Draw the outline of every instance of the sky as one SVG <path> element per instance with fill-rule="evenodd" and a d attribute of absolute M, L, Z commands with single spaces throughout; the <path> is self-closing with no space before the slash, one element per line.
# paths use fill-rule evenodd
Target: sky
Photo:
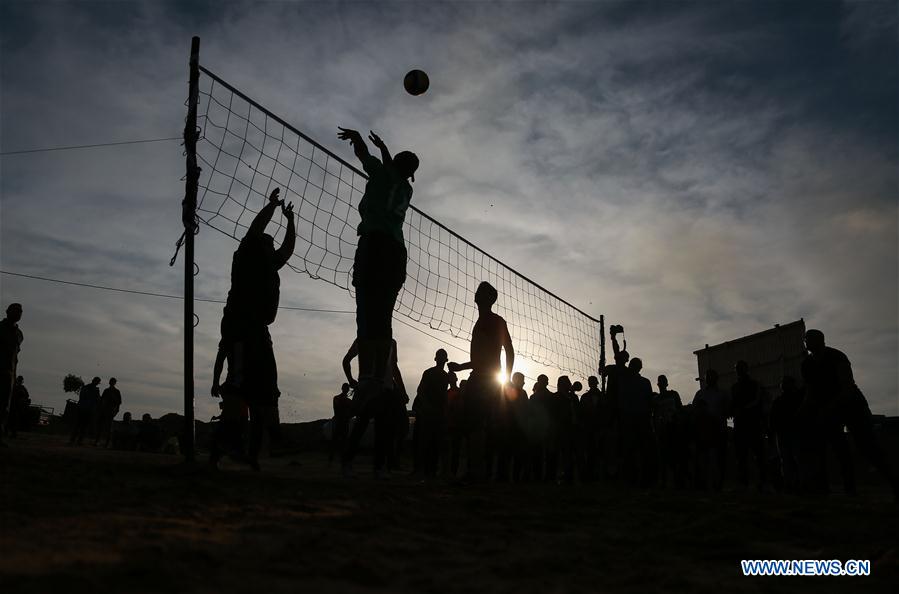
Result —
<path fill-rule="evenodd" d="M 9 0 L 0 5 L 0 152 L 180 136 L 185 112 L 190 36 L 202 37 L 200 62 L 345 159 L 353 159 L 351 149 L 335 137 L 337 125 L 377 131 L 396 150 L 411 148 L 420 156 L 413 204 L 591 315 L 625 325 L 630 352 L 642 358 L 647 378 L 665 373 L 687 401 L 697 389 L 694 350 L 802 318 L 848 356 L 874 413 L 899 414 L 899 80 L 896 2 L 484 2 L 428 3 L 276 2 L 266 3 L 58 2 Z M 0 156 L 0 270 L 166 294 L 182 295 L 183 263 L 168 267 L 179 235 L 185 159 L 178 141 Z M 24 342 L 18 367 L 36 403 L 62 408 L 64 375 L 118 377 L 127 411 L 157 415 L 182 409 L 182 304 L 174 300 L 49 283 L 0 274 L 0 302 L 22 302 Z M 340 360 L 355 332 L 353 315 L 282 310 L 271 329 L 279 367 L 282 420 L 297 421 L 326 417 L 342 379 Z M 235 241 L 204 226 L 197 237 L 197 297 L 225 299 Z M 208 394 L 222 305 L 198 302 L 196 340 L 197 417 L 205 420 L 217 410 Z M 284 270 L 281 305 L 353 310 L 352 296 L 330 285 Z M 442 341 L 395 324 L 402 370 L 411 391 Z M 402 77 L 412 67 L 427 71 L 432 87 L 419 98 L 402 93 Z M 451 359 L 466 360 L 459 341 L 446 338 Z M 522 360 L 520 368 L 533 376 L 545 369 Z"/>

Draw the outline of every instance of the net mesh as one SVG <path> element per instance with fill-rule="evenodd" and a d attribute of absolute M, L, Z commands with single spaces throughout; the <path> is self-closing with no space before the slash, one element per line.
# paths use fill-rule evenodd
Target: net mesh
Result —
<path fill-rule="evenodd" d="M 291 269 L 352 292 L 351 280 L 359 217 L 357 208 L 367 180 L 365 175 L 282 120 L 205 68 L 201 68 L 198 123 L 201 133 L 196 152 L 200 166 L 198 217 L 208 226 L 239 240 L 273 189 L 280 186 L 283 200 L 295 203 L 296 247 L 288 265 Z M 599 322 L 508 267 L 413 206 L 408 210 L 403 230 L 408 252 L 407 279 L 399 296 L 394 314 L 467 342 L 478 313 L 472 299 L 479 282 L 486 280 L 498 289 L 499 297 L 494 310 L 507 321 L 517 355 L 581 378 L 597 373 L 601 338 Z M 275 239 L 283 238 L 286 221 L 278 215 L 269 226 L 276 226 Z"/>

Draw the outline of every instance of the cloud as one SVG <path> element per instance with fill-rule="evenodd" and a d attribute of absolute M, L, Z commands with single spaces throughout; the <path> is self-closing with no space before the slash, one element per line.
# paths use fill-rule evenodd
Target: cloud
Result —
<path fill-rule="evenodd" d="M 647 377 L 664 372 L 685 396 L 694 391 L 694 349 L 803 317 L 849 355 L 875 412 L 899 413 L 897 289 L 896 43 L 881 3 L 824 4 L 812 12 L 795 3 L 715 6 L 706 3 L 400 4 L 385 5 L 282 3 L 255 5 L 104 4 L 102 12 L 87 5 L 23 4 L 3 7 L 2 104 L 3 150 L 178 135 L 183 124 L 189 36 L 200 33 L 202 63 L 343 156 L 351 153 L 334 138 L 337 123 L 378 130 L 394 147 L 413 148 L 422 157 L 414 203 L 499 258 L 590 313 L 625 325 L 632 350 L 644 359 Z M 1 267 L 83 281 L 176 293 L 181 289 L 181 266 L 167 267 L 179 232 L 184 159 L 177 142 L 2 158 Z M 69 371 L 119 376 L 126 399 L 156 414 L 180 408 L 180 303 L 50 286 L 2 276 L 3 299 L 26 302 L 24 366 L 46 398 L 61 399 L 58 381 Z M 342 377 L 338 362 L 354 333 L 353 316 L 282 311 L 273 329 L 287 419 L 325 416 Z M 235 242 L 203 227 L 198 238 L 198 295 L 225 298 Z M 198 304 L 197 353 L 198 412 L 213 415 L 215 402 L 204 396 L 218 337 L 219 304 Z M 283 273 L 282 304 L 353 309 L 349 295 L 303 276 Z M 426 367 L 440 342 L 398 324 L 408 385 Z M 421 67 L 431 74 L 432 89 L 419 99 L 405 95 L 399 82 L 410 67 Z"/>

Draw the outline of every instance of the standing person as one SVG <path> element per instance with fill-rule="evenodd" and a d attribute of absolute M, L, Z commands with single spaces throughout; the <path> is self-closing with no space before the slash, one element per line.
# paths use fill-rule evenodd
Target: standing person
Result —
<path fill-rule="evenodd" d="M 5 447 L 2 434 L 6 431 L 8 413 L 17 369 L 18 357 L 23 339 L 23 334 L 18 325 L 23 313 L 23 309 L 20 303 L 11 303 L 6 310 L 6 316 L 0 323 L 0 447 Z"/>
<path fill-rule="evenodd" d="M 461 448 L 464 435 L 464 389 L 467 381 L 458 382 L 457 375 L 453 372 L 448 372 L 448 378 L 450 386 L 447 393 L 447 416 L 448 454 L 447 458 L 448 464 L 445 475 L 455 478 L 458 472 L 461 455 Z"/>
<path fill-rule="evenodd" d="M 472 330 L 470 361 L 463 364 L 450 363 L 449 370 L 455 372 L 470 369 L 465 398 L 466 408 L 468 452 L 468 479 L 476 481 L 487 479 L 491 469 L 486 468 L 485 444 L 490 412 L 501 397 L 501 385 L 496 382 L 501 366 L 501 353 L 505 350 L 505 379 L 512 375 L 515 355 L 507 325 L 504 319 L 491 310 L 499 295 L 493 286 L 485 281 L 480 283 L 475 294 L 475 302 L 478 306 L 479 316 Z"/>
<path fill-rule="evenodd" d="M 521 372 L 515 372 L 512 376 L 511 384 L 507 386 L 504 391 L 505 402 L 509 425 L 509 442 L 511 458 L 511 478 L 513 482 L 518 482 L 524 479 L 527 472 L 529 461 L 529 445 L 528 434 L 529 402 L 527 394 L 524 389 L 525 377 Z"/>
<path fill-rule="evenodd" d="M 555 449 L 554 420 L 554 395 L 548 388 L 549 378 L 544 374 L 539 374 L 532 390 L 529 406 L 533 444 L 532 451 L 532 477 L 535 482 L 545 481 L 550 482 L 555 481 L 555 468 L 552 463 L 553 453 Z"/>
<path fill-rule="evenodd" d="M 110 444 L 113 422 L 120 409 L 122 402 L 121 392 L 116 388 L 117 381 L 116 378 L 110 378 L 108 387 L 105 389 L 100 397 L 98 409 L 98 424 L 94 444 L 96 446 L 101 438 L 105 436 L 106 441 L 103 448 L 108 448 Z"/>
<path fill-rule="evenodd" d="M 601 374 L 607 378 L 605 404 L 601 413 L 601 421 L 605 426 L 605 436 L 603 450 L 603 462 L 607 478 L 618 476 L 622 468 L 622 439 L 626 439 L 621 432 L 619 404 L 621 400 L 622 385 L 624 378 L 628 373 L 627 367 L 630 357 L 626 347 L 622 349 L 618 341 L 618 335 L 624 331 L 621 325 L 611 325 L 610 333 L 613 349 L 614 364 L 601 368 Z"/>
<path fill-rule="evenodd" d="M 826 346 L 824 334 L 819 329 L 806 331 L 805 342 L 809 355 L 802 364 L 802 372 L 806 382 L 810 404 L 816 409 L 825 442 L 835 444 L 842 469 L 845 491 L 853 495 L 856 489 L 853 463 L 845 444 L 843 429 L 845 425 L 857 448 L 873 467 L 878 470 L 891 487 L 895 497 L 899 502 L 899 481 L 873 430 L 872 416 L 866 398 L 856 384 L 849 359 L 844 353 L 834 348 Z M 826 479 L 826 471 L 823 477 L 818 476 L 819 482 Z"/>
<path fill-rule="evenodd" d="M 578 408 L 578 430 L 579 472 L 582 482 L 592 482 L 597 476 L 599 447 L 598 436 L 598 416 L 603 395 L 599 387 L 599 379 L 595 376 L 589 376 L 588 381 L 588 390 L 581 396 Z"/>
<path fill-rule="evenodd" d="M 79 393 L 76 422 L 70 440 L 70 444 L 74 444 L 81 445 L 84 437 L 85 433 L 90 434 L 94 432 L 94 426 L 96 422 L 97 409 L 100 401 L 100 392 L 98 387 L 101 381 L 100 377 L 94 377 L 90 383 L 82 387 Z"/>
<path fill-rule="evenodd" d="M 562 375 L 557 380 L 557 389 L 555 401 L 555 441 L 556 445 L 555 458 L 560 461 L 559 468 L 559 481 L 568 484 L 572 484 L 574 480 L 575 446 L 575 441 L 578 401 L 575 390 L 568 376 Z"/>
<path fill-rule="evenodd" d="M 271 338 L 268 327 L 275 321 L 280 297 L 280 282 L 279 271 L 293 254 L 296 238 L 293 203 L 286 205 L 279 198 L 280 189 L 276 188 L 270 194 L 268 204 L 257 213 L 233 257 L 231 273 L 231 286 L 223 312 L 219 350 L 215 364 L 212 394 L 217 397 L 223 362 L 227 360 L 229 389 L 246 402 L 250 413 L 249 463 L 254 470 L 260 470 L 258 459 L 265 429 L 275 438 L 278 431 L 278 400 L 280 393 L 278 386 L 277 367 Z M 278 206 L 288 223 L 281 247 L 275 249 L 273 237 L 264 232 Z"/>
<path fill-rule="evenodd" d="M 359 382 L 352 376 L 351 361 L 359 355 L 358 341 L 354 341 L 344 357 L 342 365 L 349 384 L 355 390 L 353 406 L 355 415 L 355 421 L 342 454 L 342 473 L 345 478 L 353 478 L 352 464 L 359 448 L 361 440 L 370 422 L 374 421 L 374 452 L 373 465 L 375 479 L 388 478 L 384 468 L 395 454 L 397 423 L 397 410 L 400 402 L 404 408 L 408 398 L 398 364 L 396 340 L 391 340 L 391 348 L 388 354 L 388 367 L 384 376 L 379 383 L 380 387 L 378 391 L 370 390 L 362 395 L 358 390 Z"/>
<path fill-rule="evenodd" d="M 331 423 L 331 435 L 329 457 L 328 463 L 330 467 L 333 462 L 335 454 L 341 452 L 346 445 L 346 441 L 349 434 L 349 426 L 353 410 L 353 403 L 349 396 L 350 383 L 343 383 L 341 387 L 341 393 L 334 396 L 332 400 L 333 411 L 333 415 Z"/>
<path fill-rule="evenodd" d="M 445 349 L 438 349 L 434 356 L 435 365 L 425 370 L 422 375 L 413 405 L 415 413 L 415 432 L 416 436 L 415 469 L 427 478 L 433 478 L 439 470 L 441 449 L 446 436 L 447 412 L 447 398 L 449 382 L 448 373 L 445 368 L 448 358 Z"/>
<path fill-rule="evenodd" d="M 784 488 L 789 491 L 796 491 L 800 486 L 800 469 L 799 465 L 800 453 L 800 439 L 801 433 L 800 410 L 803 403 L 804 393 L 797 385 L 795 378 L 788 376 L 783 376 L 781 383 L 781 393 L 773 402 L 770 415 L 770 423 L 780 457 L 780 464 Z"/>
<path fill-rule="evenodd" d="M 731 388 L 731 412 L 734 422 L 734 444 L 740 481 L 744 488 L 749 486 L 748 458 L 750 453 L 755 458 L 758 476 L 758 489 L 762 490 L 766 482 L 765 429 L 763 406 L 763 391 L 759 383 L 749 375 L 749 367 L 746 361 L 740 360 L 735 364 L 735 371 L 738 379 Z"/>
<path fill-rule="evenodd" d="M 621 457 L 624 465 L 625 477 L 632 485 L 651 486 L 655 479 L 655 438 L 652 427 L 651 411 L 653 390 L 650 380 L 640 375 L 642 368 L 642 360 L 634 356 L 630 361 L 626 373 L 620 376 L 619 398 L 618 402 L 621 437 Z"/>
<path fill-rule="evenodd" d="M 696 450 L 696 475 L 697 487 L 701 489 L 707 488 L 708 469 L 710 457 L 714 456 L 717 472 L 712 482 L 712 489 L 721 491 L 726 472 L 727 428 L 726 418 L 729 407 L 729 399 L 727 394 L 718 388 L 718 373 L 710 368 L 706 373 L 705 384 L 696 394 L 692 402 L 692 412 L 695 432 Z"/>
<path fill-rule="evenodd" d="M 18 430 L 21 426 L 31 403 L 28 391 L 24 384 L 24 380 L 23 376 L 17 376 L 15 382 L 10 400 L 10 408 L 8 426 L 8 435 L 13 438 L 17 437 Z"/>
<path fill-rule="evenodd" d="M 355 288 L 357 333 L 359 360 L 359 389 L 364 400 L 371 392 L 378 394 L 382 388 L 380 380 L 388 374 L 392 335 L 392 313 L 399 292 L 405 282 L 407 254 L 402 230 L 406 212 L 411 201 L 413 190 L 409 180 L 414 181 L 414 175 L 419 165 L 418 157 L 412 152 L 404 151 L 392 156 L 386 144 L 371 131 L 369 138 L 381 153 L 381 161 L 371 155 L 361 134 L 356 130 L 339 128 L 338 138 L 350 141 L 356 155 L 369 177 L 359 207 L 361 221 L 357 229 L 359 238 L 354 260 L 352 284 Z"/>
<path fill-rule="evenodd" d="M 683 478 L 679 475 L 682 471 L 681 465 L 677 455 L 678 448 L 675 442 L 676 437 L 675 420 L 682 408 L 682 402 L 678 391 L 670 390 L 668 380 L 665 375 L 659 375 L 657 379 L 658 394 L 654 397 L 653 410 L 653 427 L 657 439 L 660 483 L 662 487 L 667 486 L 668 477 L 670 473 L 677 484 L 681 484 Z"/>

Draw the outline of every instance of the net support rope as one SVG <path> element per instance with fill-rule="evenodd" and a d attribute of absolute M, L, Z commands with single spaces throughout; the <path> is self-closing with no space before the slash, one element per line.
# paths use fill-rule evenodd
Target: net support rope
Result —
<path fill-rule="evenodd" d="M 198 123 L 201 132 L 196 151 L 201 168 L 197 214 L 204 224 L 238 240 L 242 238 L 254 216 L 267 202 L 270 191 L 280 186 L 282 199 L 295 204 L 296 246 L 288 267 L 353 293 L 351 281 L 359 218 L 358 207 L 368 177 L 360 171 L 201 65 Z M 408 254 L 407 279 L 397 301 L 395 314 L 467 342 L 478 314 L 472 298 L 480 281 L 490 281 L 500 294 L 494 310 L 507 321 L 517 355 L 581 378 L 595 374 L 600 360 L 602 336 L 599 319 L 590 316 L 487 253 L 412 205 L 403 224 Z M 276 241 L 283 239 L 287 223 L 280 215 L 273 220 Z"/>

